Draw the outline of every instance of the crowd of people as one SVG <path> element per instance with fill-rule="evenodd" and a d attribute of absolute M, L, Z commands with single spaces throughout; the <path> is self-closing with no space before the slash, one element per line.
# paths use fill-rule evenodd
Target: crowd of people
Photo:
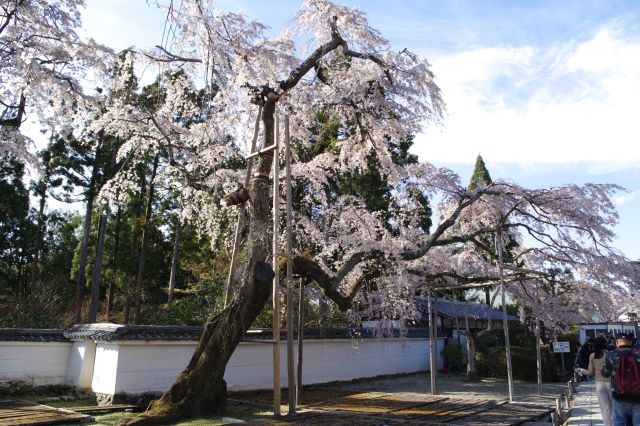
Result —
<path fill-rule="evenodd" d="M 583 380 L 588 376 L 595 378 L 595 389 L 605 426 L 640 426 L 640 352 L 636 346 L 636 339 L 634 335 L 625 333 L 614 336 L 610 333 L 606 337 L 602 335 L 594 339 L 588 338 L 576 353 L 576 371 L 582 374 Z"/>

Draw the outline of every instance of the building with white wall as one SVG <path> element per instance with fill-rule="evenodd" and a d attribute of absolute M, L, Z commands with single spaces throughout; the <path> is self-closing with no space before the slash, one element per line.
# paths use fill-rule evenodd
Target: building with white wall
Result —
<path fill-rule="evenodd" d="M 194 351 L 202 331 L 200 327 L 147 326 L 108 324 L 77 325 L 66 331 L 23 330 L 19 333 L 0 329 L 0 385 L 21 382 L 34 386 L 50 384 L 65 384 L 96 394 L 102 403 L 110 403 L 124 396 L 164 392 L 187 365 Z M 391 374 L 411 373 L 429 370 L 429 340 L 425 330 L 414 330 L 395 337 L 376 338 L 369 329 L 352 330 L 341 329 L 337 330 L 305 330 L 303 376 L 303 384 L 314 384 Z M 268 389 L 272 388 L 272 336 L 269 330 L 251 330 L 246 340 L 240 343 L 227 365 L 225 378 L 229 391 Z M 438 368 L 442 368 L 442 353 L 445 338 L 438 338 Z M 286 339 L 281 340 L 281 359 L 286 361 Z M 282 368 L 281 383 L 286 384 L 286 368 Z"/>
<path fill-rule="evenodd" d="M 637 337 L 638 335 L 638 321 L 611 321 L 609 322 L 602 322 L 586 323 L 580 324 L 578 328 L 579 334 L 579 342 L 583 345 L 587 338 L 594 338 L 600 335 L 607 337 L 615 337 L 623 333 L 629 333 Z"/>

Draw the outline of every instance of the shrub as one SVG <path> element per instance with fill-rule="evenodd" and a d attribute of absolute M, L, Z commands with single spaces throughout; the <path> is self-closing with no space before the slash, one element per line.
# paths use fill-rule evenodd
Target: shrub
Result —
<path fill-rule="evenodd" d="M 525 348 L 512 345 L 511 349 L 512 365 L 517 367 L 513 369 L 513 375 L 514 379 L 536 382 L 537 380 L 536 351 L 529 348 Z M 504 347 L 499 347 L 490 353 L 487 358 L 485 363 L 487 375 L 494 377 L 507 377 L 506 352 Z M 552 353 L 546 348 L 541 348 L 542 368 L 542 380 L 548 382 L 557 380 L 556 365 Z"/>
<path fill-rule="evenodd" d="M 484 352 L 477 351 L 475 356 L 476 360 L 476 364 L 477 372 L 479 376 L 485 376 L 487 367 L 486 369 L 487 356 Z"/>
<path fill-rule="evenodd" d="M 451 372 L 458 372 L 461 370 L 462 362 L 462 345 L 455 343 L 453 344 L 447 344 L 443 351 L 444 358 L 448 365 Z"/>

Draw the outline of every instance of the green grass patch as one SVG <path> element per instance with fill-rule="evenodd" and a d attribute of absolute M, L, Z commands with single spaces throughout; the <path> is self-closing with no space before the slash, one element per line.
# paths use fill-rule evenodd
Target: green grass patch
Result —
<path fill-rule="evenodd" d="M 229 405 L 227 414 L 223 416 L 209 416 L 185 420 L 177 423 L 178 426 L 212 426 L 233 424 L 235 419 L 247 422 L 254 420 L 263 419 L 272 416 L 272 412 L 263 410 L 265 409 L 242 405 Z M 93 416 L 95 420 L 94 424 L 102 426 L 113 426 L 118 420 L 130 418 L 136 416 L 136 413 L 124 412 L 120 412 Z"/>

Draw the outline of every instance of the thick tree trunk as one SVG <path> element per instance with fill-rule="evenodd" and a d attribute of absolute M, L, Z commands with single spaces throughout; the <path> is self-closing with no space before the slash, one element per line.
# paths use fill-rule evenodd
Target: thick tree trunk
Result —
<path fill-rule="evenodd" d="M 134 278 L 136 275 L 133 267 L 130 267 L 128 271 L 129 277 L 126 287 L 126 295 L 123 315 L 124 317 L 123 322 L 126 324 L 130 322 L 130 313 L 133 302 L 133 295 L 135 291 Z M 142 203 L 146 193 L 146 178 L 143 172 L 140 172 L 140 189 L 135 207 L 135 217 L 139 217 L 142 213 Z M 139 226 L 135 225 L 132 233 L 133 235 L 131 239 L 130 252 L 132 259 L 139 258 L 138 241 L 140 233 Z"/>
<path fill-rule="evenodd" d="M 467 359 L 467 381 L 473 382 L 478 380 L 477 368 L 476 359 L 476 355 L 475 336 L 471 333 L 469 328 L 468 307 L 468 301 L 465 301 L 464 313 L 465 315 L 465 335 L 466 339 Z"/>
<path fill-rule="evenodd" d="M 40 249 L 41 248 L 45 225 L 45 217 L 44 212 L 46 200 L 46 188 L 48 180 L 48 172 L 40 182 L 38 186 L 39 204 L 39 208 L 37 222 L 37 227 L 34 245 L 34 254 L 31 272 L 30 289 L 34 288 L 38 273 L 38 268 Z"/>
<path fill-rule="evenodd" d="M 114 238 L 113 250 L 110 261 L 112 273 L 112 278 L 109 283 L 107 298 L 106 315 L 106 320 L 109 321 L 113 308 L 117 274 L 117 255 L 119 251 L 121 207 L 119 206 L 116 214 L 114 232 L 113 238 Z"/>
<path fill-rule="evenodd" d="M 83 301 L 85 281 L 85 271 L 87 262 L 88 254 L 89 236 L 91 228 L 91 221 L 93 209 L 94 196 L 97 168 L 94 166 L 88 191 L 82 242 L 81 244 L 79 264 L 76 281 L 76 285 L 74 299 L 74 321 L 76 324 L 81 322 L 82 301 Z"/>
<path fill-rule="evenodd" d="M 118 423 L 125 425 L 145 425 L 172 424 L 180 419 L 214 413 L 223 414 L 226 408 L 226 383 L 223 378 L 227 362 L 247 330 L 269 299 L 273 274 L 272 266 L 262 261 L 254 261 L 250 275 L 246 274 L 238 296 L 231 304 L 207 323 L 197 348 L 188 366 L 179 376 L 171 388 L 158 400 L 153 402 L 149 411 L 135 418 Z"/>
<path fill-rule="evenodd" d="M 96 323 L 100 289 L 102 268 L 104 252 L 106 229 L 109 215 L 109 208 L 106 204 L 100 217 L 98 232 L 98 238 L 94 263 L 93 268 L 91 284 L 91 296 L 88 317 L 88 323 Z"/>
<path fill-rule="evenodd" d="M 144 279 L 146 258 L 149 234 L 149 224 L 151 217 L 154 192 L 154 182 L 158 165 L 159 157 L 155 155 L 149 187 L 148 196 L 145 209 L 145 214 L 142 232 L 142 240 L 139 259 L 138 270 L 135 292 L 135 297 L 134 324 L 140 324 L 141 320 L 142 292 Z"/>
<path fill-rule="evenodd" d="M 466 378 L 467 382 L 474 382 L 478 381 L 478 376 L 476 360 L 476 346 L 475 337 L 472 333 L 468 333 L 466 336 L 467 363 Z"/>
<path fill-rule="evenodd" d="M 177 270 L 178 258 L 179 254 L 180 234 L 181 227 L 179 221 L 176 221 L 175 230 L 174 243 L 171 267 L 170 278 L 168 292 L 168 296 L 167 309 L 170 314 L 172 309 Z"/>
<path fill-rule="evenodd" d="M 270 188 L 269 177 L 273 159 L 268 153 L 261 156 L 250 189 L 251 198 L 248 263 L 242 278 L 242 283 L 237 296 L 232 303 L 208 322 L 189 365 L 179 376 L 171 388 L 158 400 L 152 404 L 150 410 L 135 418 L 119 422 L 120 425 L 146 425 L 173 424 L 179 419 L 207 414 L 223 414 L 226 409 L 226 383 L 223 378 L 227 363 L 236 347 L 268 300 L 274 275 L 273 269 L 265 261 L 271 254 L 270 239 L 263 236 L 270 234 Z M 274 116 L 276 100 L 269 97 L 263 110 L 264 136 L 263 147 L 273 145 Z"/>

